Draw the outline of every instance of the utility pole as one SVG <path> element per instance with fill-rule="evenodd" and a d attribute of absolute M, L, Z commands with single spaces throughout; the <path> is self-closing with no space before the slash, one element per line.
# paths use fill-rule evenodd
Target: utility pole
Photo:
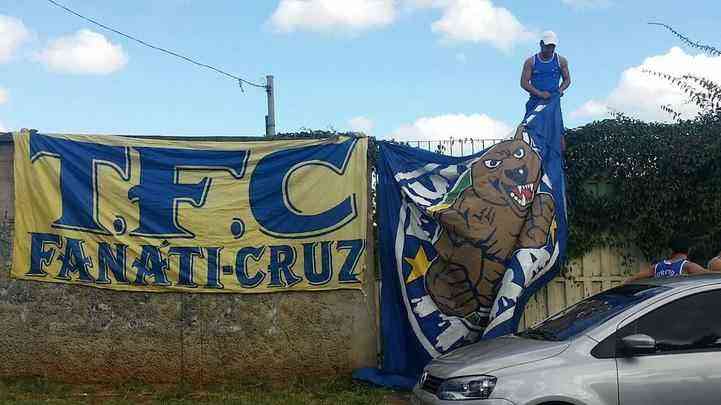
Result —
<path fill-rule="evenodd" d="M 275 119 L 274 96 L 274 92 L 273 75 L 266 75 L 266 82 L 267 104 L 268 114 L 265 118 L 266 122 L 266 136 L 275 136 L 276 132 L 275 127 Z"/>

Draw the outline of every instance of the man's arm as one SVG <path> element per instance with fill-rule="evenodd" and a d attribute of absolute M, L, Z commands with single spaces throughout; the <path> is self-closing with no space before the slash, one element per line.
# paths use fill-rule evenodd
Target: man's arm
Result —
<path fill-rule="evenodd" d="M 712 271 L 721 272 L 721 257 L 717 256 L 715 257 L 709 261 L 708 266 L 708 270 Z"/>
<path fill-rule="evenodd" d="M 640 271 L 636 274 L 628 278 L 624 281 L 624 284 L 627 283 L 637 280 L 653 277 L 654 273 L 652 266 L 653 265 L 649 265 L 648 267 Z"/>
<path fill-rule="evenodd" d="M 534 96 L 546 99 L 551 97 L 550 93 L 544 91 L 540 91 L 534 87 L 531 83 L 532 69 L 532 58 L 528 58 L 525 62 L 523 67 L 521 79 L 520 86 L 529 93 Z"/>
<path fill-rule="evenodd" d="M 560 64 L 561 70 L 562 82 L 559 89 L 562 96 L 565 91 L 571 84 L 571 78 L 568 65 L 568 60 L 564 57 L 560 56 Z"/>
<path fill-rule="evenodd" d="M 684 264 L 683 270 L 690 275 L 701 274 L 705 274 L 710 273 L 708 270 L 693 262 L 689 261 Z"/>

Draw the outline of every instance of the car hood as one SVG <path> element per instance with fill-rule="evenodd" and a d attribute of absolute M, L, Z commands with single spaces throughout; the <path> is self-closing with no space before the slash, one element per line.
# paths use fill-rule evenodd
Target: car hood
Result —
<path fill-rule="evenodd" d="M 569 346 L 569 341 L 546 341 L 523 338 L 515 336 L 507 336 L 476 343 L 460 348 L 433 360 L 427 367 L 429 374 L 444 379 L 452 377 L 485 374 L 495 370 L 541 360 L 556 356 Z"/>

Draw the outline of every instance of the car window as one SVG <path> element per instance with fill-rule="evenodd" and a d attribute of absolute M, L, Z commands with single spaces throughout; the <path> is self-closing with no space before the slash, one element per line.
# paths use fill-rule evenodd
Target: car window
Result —
<path fill-rule="evenodd" d="M 664 291 L 668 291 L 670 287 L 632 284 L 619 286 L 600 293 L 583 300 L 519 334 L 519 336 L 536 339 L 547 340 L 566 340 L 583 332 L 589 328 L 605 321 L 629 307 L 659 294 Z"/>
<path fill-rule="evenodd" d="M 657 345 L 655 352 L 647 354 L 661 354 L 694 351 L 721 350 L 721 290 L 713 290 L 681 298 L 671 302 L 647 314 L 622 328 L 603 342 L 593 352 L 598 357 L 609 357 L 603 355 L 617 352 L 618 343 L 623 337 L 636 334 L 644 334 L 656 339 Z"/>

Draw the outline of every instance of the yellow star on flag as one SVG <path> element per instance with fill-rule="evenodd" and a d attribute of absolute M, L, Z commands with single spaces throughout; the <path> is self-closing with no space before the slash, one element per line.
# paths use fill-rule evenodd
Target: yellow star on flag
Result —
<path fill-rule="evenodd" d="M 406 283 L 408 284 L 425 275 L 430 266 L 430 263 L 428 259 L 425 251 L 423 247 L 419 245 L 419 249 L 414 258 L 404 258 L 405 261 L 411 265 L 412 269 L 410 273 L 406 279 Z"/>

